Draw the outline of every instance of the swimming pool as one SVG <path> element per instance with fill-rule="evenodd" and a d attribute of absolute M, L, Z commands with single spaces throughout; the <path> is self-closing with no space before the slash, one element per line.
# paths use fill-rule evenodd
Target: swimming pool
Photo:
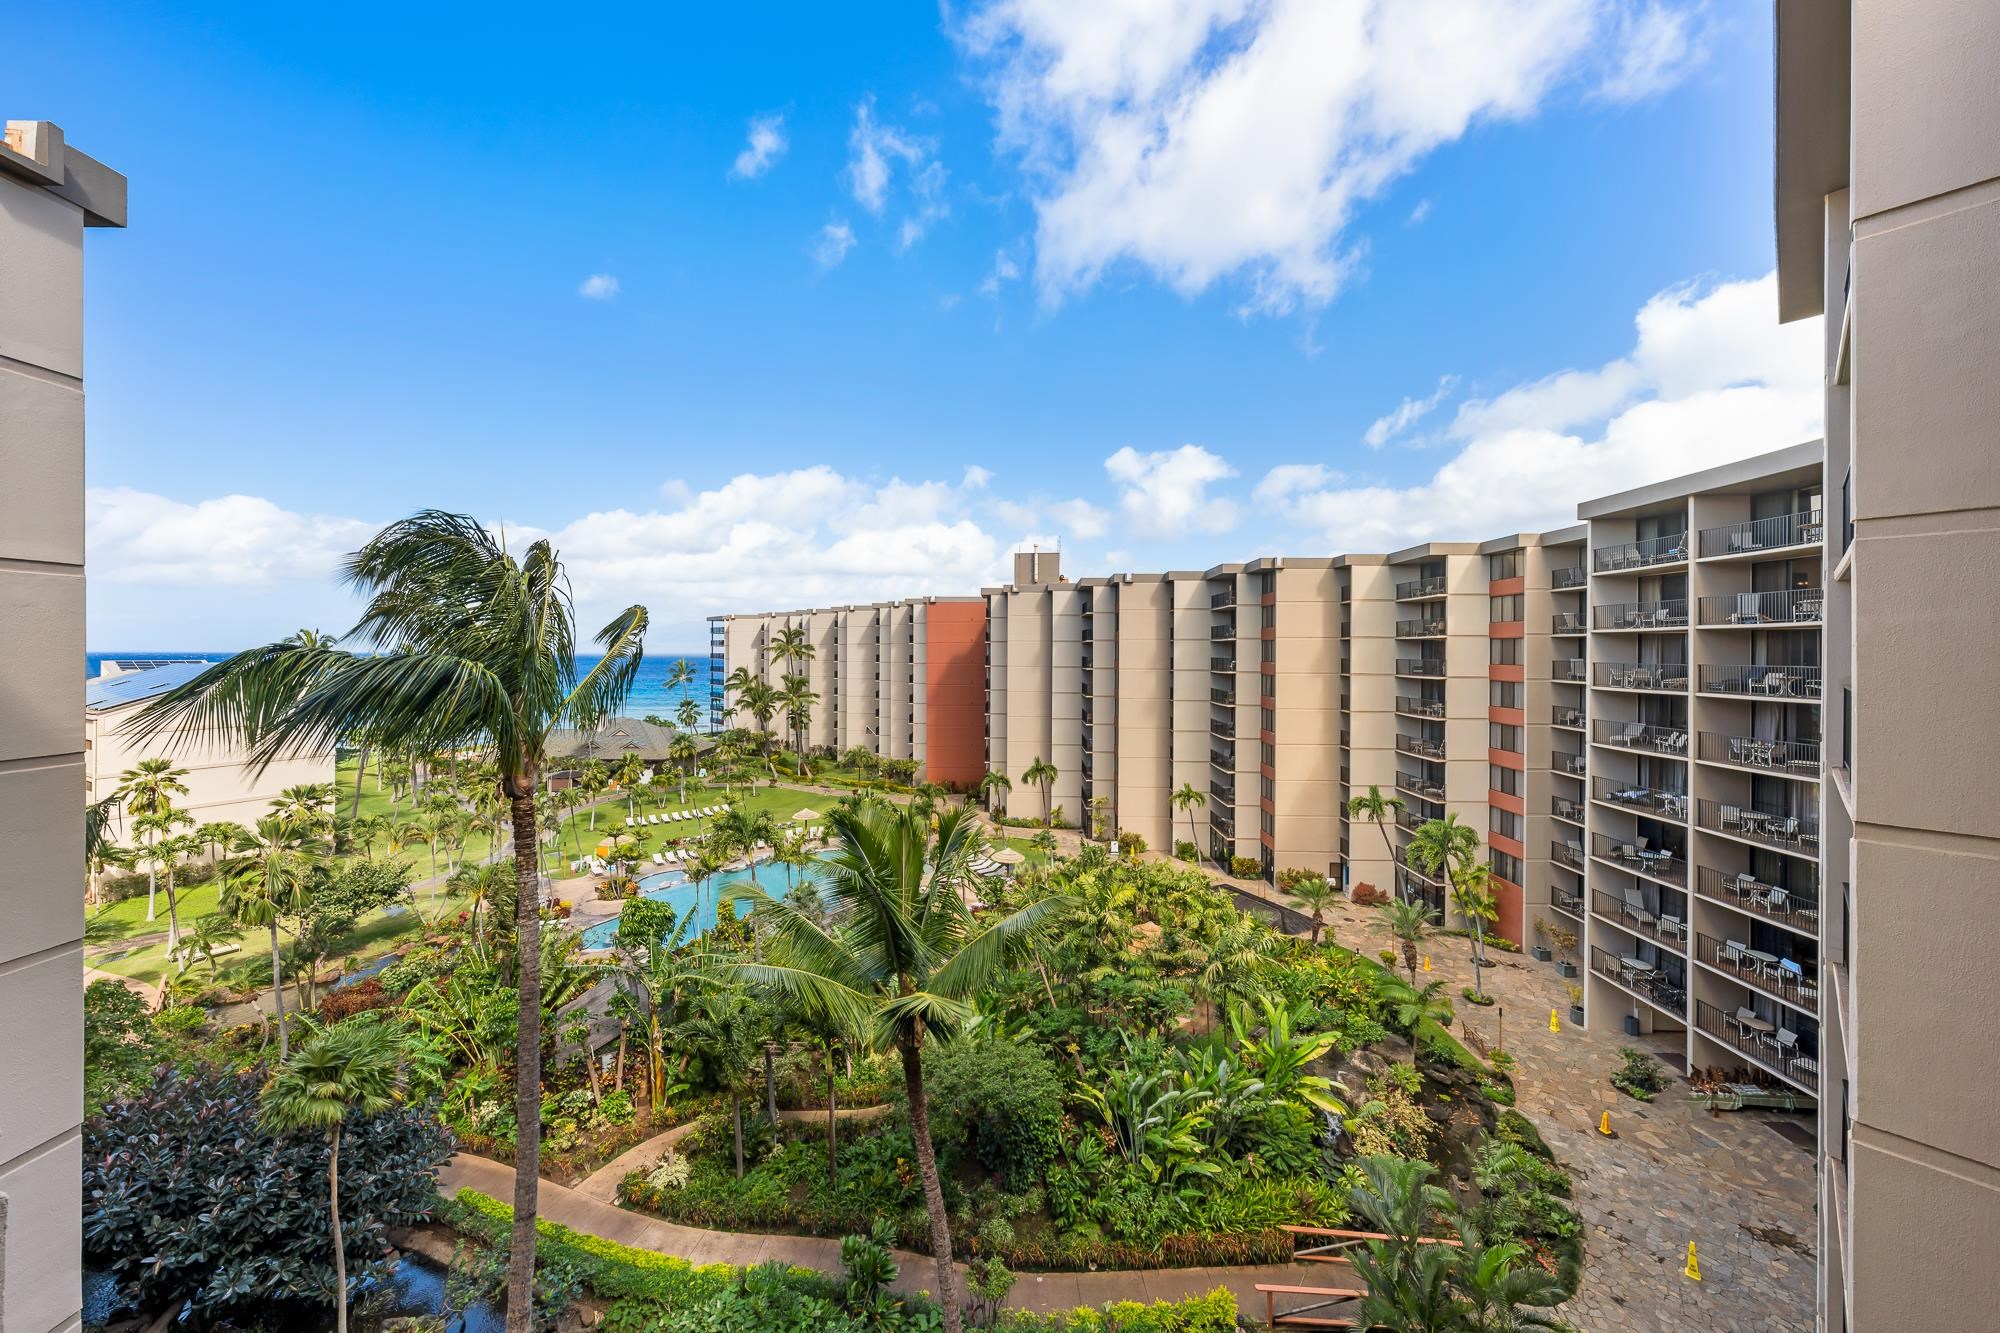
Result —
<path fill-rule="evenodd" d="M 677 925 L 692 912 L 694 924 L 689 939 L 704 933 L 715 925 L 720 897 L 729 886 L 754 880 L 776 897 L 784 892 L 784 870 L 767 860 L 749 868 L 733 870 L 709 878 L 697 889 L 680 870 L 662 871 L 642 877 L 639 882 L 640 896 L 669 904 L 675 912 Z M 581 935 L 584 950 L 608 949 L 614 945 L 619 922 L 615 917 L 586 928 Z M 835 853 L 828 850 L 815 853 L 816 860 L 826 860 Z M 794 871 L 795 884 L 802 872 Z"/>

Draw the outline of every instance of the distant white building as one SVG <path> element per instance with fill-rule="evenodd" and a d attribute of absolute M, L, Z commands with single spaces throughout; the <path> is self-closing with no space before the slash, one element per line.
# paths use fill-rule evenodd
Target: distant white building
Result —
<path fill-rule="evenodd" d="M 187 794 L 174 804 L 199 823 L 230 821 L 252 827 L 281 791 L 294 785 L 333 782 L 335 769 L 332 752 L 316 756 L 278 760 L 259 773 L 247 761 L 247 747 L 237 738 L 214 740 L 200 737 L 158 736 L 142 741 L 119 732 L 141 706 L 198 676 L 211 665 L 203 660 L 107 664 L 103 674 L 85 683 L 85 801 L 91 804 L 111 796 L 121 785 L 121 775 L 145 758 L 166 757 L 186 771 Z M 130 828 L 114 820 L 121 842 L 130 842 Z"/>

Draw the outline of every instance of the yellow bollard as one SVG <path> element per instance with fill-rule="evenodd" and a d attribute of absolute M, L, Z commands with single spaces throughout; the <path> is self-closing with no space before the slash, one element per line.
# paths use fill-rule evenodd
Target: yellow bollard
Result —
<path fill-rule="evenodd" d="M 1702 1281 L 1697 1258 L 1695 1242 L 1690 1241 L 1688 1247 L 1687 1261 L 1684 1270 L 1684 1275 L 1687 1279 L 1697 1282 Z"/>
<path fill-rule="evenodd" d="M 1425 955 L 1423 959 L 1422 968 L 1422 972 L 1429 973 L 1433 970 L 1429 955 Z"/>
<path fill-rule="evenodd" d="M 1615 1137 L 1610 1122 L 1608 1110 L 1601 1113 L 1600 1123 L 1598 1131 L 1603 1137 Z"/>
<path fill-rule="evenodd" d="M 1559 1033 L 1561 1030 L 1558 1018 L 1558 1011 L 1553 1007 L 1550 1012 L 1549 1025 L 1549 1029 L 1551 1033 Z"/>

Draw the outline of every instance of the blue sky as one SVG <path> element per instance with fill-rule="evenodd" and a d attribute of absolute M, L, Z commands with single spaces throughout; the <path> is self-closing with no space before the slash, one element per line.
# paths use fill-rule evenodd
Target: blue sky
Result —
<path fill-rule="evenodd" d="M 91 235 L 88 297 L 93 648 L 231 647 L 349 616 L 331 562 L 375 525 L 422 505 L 460 509 L 560 540 L 587 617 L 646 601 L 661 650 L 694 644 L 707 613 L 978 587 L 1023 540 L 1062 541 L 1070 569 L 1198 567 L 1261 552 L 1326 553 L 1559 523 L 1551 489 L 1574 499 L 1813 435 L 1810 330 L 1777 328 L 1770 302 L 1770 18 L 1761 6 L 1652 0 L 1160 1 L 1134 19 L 1107 7 L 1003 0 L 995 4 L 700 7 L 701 13 L 482 8 L 477 20 L 410 7 L 44 6 L 13 16 L 9 114 L 43 117 L 132 180 L 130 230 Z"/>

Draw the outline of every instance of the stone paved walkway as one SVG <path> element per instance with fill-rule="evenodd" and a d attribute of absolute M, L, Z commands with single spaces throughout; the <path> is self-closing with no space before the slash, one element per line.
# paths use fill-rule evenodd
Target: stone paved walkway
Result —
<path fill-rule="evenodd" d="M 631 1171 L 656 1165 L 663 1154 L 695 1128 L 695 1120 L 664 1131 L 631 1148 L 571 1187 L 587 1197 L 616 1205 L 619 1182 Z M 839 1121 L 872 1120 L 890 1109 L 886 1104 L 872 1106 L 836 1109 L 835 1116 Z M 826 1113 L 823 1108 L 802 1110 L 780 1109 L 779 1119 L 793 1121 L 814 1121 L 824 1126 Z"/>

